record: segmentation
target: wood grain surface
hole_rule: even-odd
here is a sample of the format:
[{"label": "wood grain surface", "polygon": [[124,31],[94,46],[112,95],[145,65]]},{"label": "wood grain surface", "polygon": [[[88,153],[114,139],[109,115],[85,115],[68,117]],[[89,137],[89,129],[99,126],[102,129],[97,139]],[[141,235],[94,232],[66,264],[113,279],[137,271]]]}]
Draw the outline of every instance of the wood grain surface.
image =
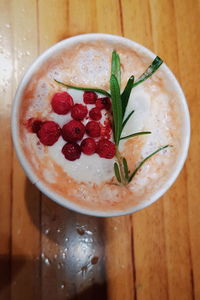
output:
[{"label": "wood grain surface", "polygon": [[[200,300],[200,127],[199,69],[200,65],[199,46],[200,31],[199,14],[200,4],[199,0],[30,0],[0,0],[0,300],[76,300],[166,300]],[[13,148],[10,132],[10,123],[11,105],[16,88],[26,69],[39,54],[55,43],[70,36],[90,32],[100,32],[122,35],[144,45],[163,58],[181,83],[188,102],[191,116],[191,143],[188,158],[180,175],[170,190],[157,202],[141,211],[129,216],[104,219],[80,215],[58,206],[42,194],[29,182],[19,164]]]}]

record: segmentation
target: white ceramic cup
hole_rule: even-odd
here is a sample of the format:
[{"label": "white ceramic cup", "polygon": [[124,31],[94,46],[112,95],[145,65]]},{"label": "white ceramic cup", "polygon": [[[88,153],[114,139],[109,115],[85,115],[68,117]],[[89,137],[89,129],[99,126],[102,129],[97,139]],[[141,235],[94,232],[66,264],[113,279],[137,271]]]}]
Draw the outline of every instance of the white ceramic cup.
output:
[{"label": "white ceramic cup", "polygon": [[41,54],[29,68],[23,78],[17,90],[13,104],[12,113],[12,135],[16,153],[23,168],[31,182],[37,186],[37,188],[50,198],[61,205],[72,210],[89,215],[105,217],[118,216],[135,212],[153,203],[163,195],[175,181],[183,166],[187,156],[190,138],[190,121],[188,108],[184,94],[177,80],[173,74],[165,64],[162,65],[163,71],[164,69],[167,75],[173,83],[182,101],[181,104],[184,117],[183,120],[184,135],[183,140],[182,147],[176,166],[168,179],[163,186],[152,195],[148,201],[119,212],[114,211],[112,212],[105,212],[96,210],[90,210],[80,206],[50,190],[47,186],[37,178],[23,152],[20,143],[18,122],[21,99],[22,99],[23,92],[35,71],[39,69],[48,58],[52,56],[57,52],[78,42],[83,42],[99,40],[101,39],[120,43],[139,50],[148,55],[153,60],[156,55],[141,45],[122,37],[108,34],[92,34],[85,34],[72,37],[64,40],[56,44]]}]

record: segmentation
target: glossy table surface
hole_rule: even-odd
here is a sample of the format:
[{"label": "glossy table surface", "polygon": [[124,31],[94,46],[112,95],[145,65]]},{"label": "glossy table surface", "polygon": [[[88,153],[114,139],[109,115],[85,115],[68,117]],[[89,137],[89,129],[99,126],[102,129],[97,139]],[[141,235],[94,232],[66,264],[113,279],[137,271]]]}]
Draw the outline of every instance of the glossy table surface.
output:
[{"label": "glossy table surface", "polygon": [[[196,0],[45,0],[0,0],[0,215],[0,300],[31,300],[35,299],[48,300],[100,299],[104,300],[166,300],[181,300],[200,299],[200,134],[199,63],[199,14],[200,2]],[[190,108],[192,133],[189,155],[183,170],[174,185],[160,200],[149,207],[132,215],[107,219],[84,216],[67,210],[54,203],[43,195],[29,182],[19,164],[14,151],[10,134],[10,122],[11,104],[18,84],[26,69],[37,56],[51,45],[67,37],[87,32],[100,32],[122,35],[144,45],[162,57],[175,74],[183,87]]]}]

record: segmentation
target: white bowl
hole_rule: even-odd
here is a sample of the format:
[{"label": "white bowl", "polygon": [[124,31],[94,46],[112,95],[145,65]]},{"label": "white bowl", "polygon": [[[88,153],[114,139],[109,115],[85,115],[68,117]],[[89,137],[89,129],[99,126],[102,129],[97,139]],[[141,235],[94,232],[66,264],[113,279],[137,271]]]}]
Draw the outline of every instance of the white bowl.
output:
[{"label": "white bowl", "polygon": [[74,203],[52,191],[42,182],[41,183],[33,171],[21,148],[18,127],[18,123],[19,109],[23,92],[26,86],[33,74],[46,60],[48,58],[57,52],[77,42],[100,40],[100,39],[122,43],[127,46],[136,48],[146,54],[153,59],[154,59],[156,55],[141,45],[122,37],[108,34],[101,34],[95,33],[93,34],[85,34],[72,37],[64,40],[56,44],[41,54],[29,68],[18,87],[15,97],[12,110],[12,117],[11,121],[13,142],[20,162],[30,181],[37,186],[39,190],[40,190],[51,199],[65,207],[75,211],[89,215],[105,217],[118,216],[132,213],[144,208],[159,199],[170,187],[175,181],[183,166],[187,156],[190,138],[190,121],[187,103],[183,92],[176,78],[167,66],[163,63],[162,67],[173,82],[178,93],[182,101],[181,106],[184,115],[183,122],[184,132],[183,145],[175,168],[166,182],[157,192],[152,195],[148,201],[132,207],[126,210],[118,212],[108,212],[89,210],[82,207]]}]

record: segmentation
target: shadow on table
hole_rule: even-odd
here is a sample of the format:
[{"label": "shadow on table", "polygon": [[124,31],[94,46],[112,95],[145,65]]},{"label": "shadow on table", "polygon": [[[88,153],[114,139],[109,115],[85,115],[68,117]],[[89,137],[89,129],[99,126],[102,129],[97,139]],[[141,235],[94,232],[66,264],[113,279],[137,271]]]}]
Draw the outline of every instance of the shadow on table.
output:
[{"label": "shadow on table", "polygon": [[69,210],[57,204],[38,192],[37,188],[27,180],[26,185],[26,202],[28,212],[32,221],[41,234],[41,268],[43,291],[43,295],[44,299],[66,299],[70,300],[81,299],[87,300],[92,299],[107,299],[107,295],[105,280],[105,268],[104,264],[105,260],[104,245],[104,219],[83,215]]},{"label": "shadow on table", "polygon": [[10,292],[11,282],[14,283],[16,278],[19,274],[23,268],[27,261],[26,260],[24,256],[20,255],[12,257],[12,259],[10,255],[0,255],[0,299],[9,299]]},{"label": "shadow on table", "polygon": [[106,300],[107,298],[107,297],[104,292],[106,288],[105,284],[95,284],[93,285],[84,291],[80,293],[80,294],[68,299],[69,300],[90,300],[88,299],[95,300]]}]

